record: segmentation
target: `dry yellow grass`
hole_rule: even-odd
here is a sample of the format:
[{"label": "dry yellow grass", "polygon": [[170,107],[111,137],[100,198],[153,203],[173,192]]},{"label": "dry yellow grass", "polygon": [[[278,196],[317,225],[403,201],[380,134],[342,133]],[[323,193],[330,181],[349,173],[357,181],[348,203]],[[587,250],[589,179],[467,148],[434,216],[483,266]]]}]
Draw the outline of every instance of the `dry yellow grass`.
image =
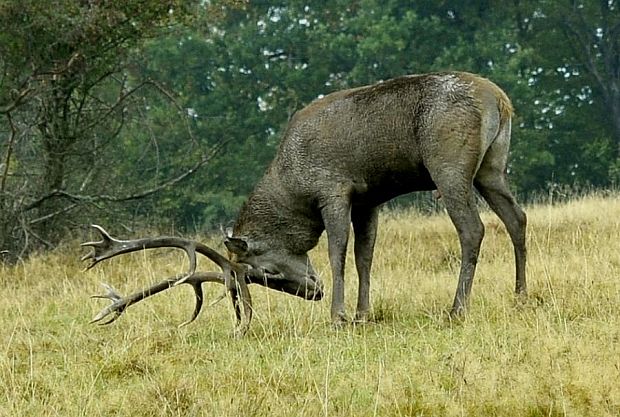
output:
[{"label": "dry yellow grass", "polygon": [[[184,259],[176,252],[151,252],[122,256],[83,274],[77,246],[36,257],[14,267],[0,266],[0,416],[509,416],[620,416],[620,197],[590,197],[558,206],[529,207],[529,298],[522,302],[514,298],[513,254],[506,234],[493,214],[485,213],[486,234],[468,316],[462,323],[449,323],[446,313],[455,291],[459,251],[454,229],[445,216],[422,216],[412,212],[382,215],[373,273],[372,294],[376,323],[337,331],[328,324],[329,301],[312,303],[259,288],[252,288],[256,314],[250,333],[242,341],[229,338],[233,315],[225,302],[204,311],[195,323],[179,330],[176,326],[192,312],[192,291],[179,287],[132,307],[114,325],[101,327],[87,324],[102,303],[87,296],[100,292],[99,281],[107,281],[123,292],[132,291],[184,268]],[[312,253],[315,265],[330,287],[324,243]],[[353,264],[348,262],[348,297],[350,312],[355,298]],[[207,295],[214,297],[222,290],[211,284]]]}]

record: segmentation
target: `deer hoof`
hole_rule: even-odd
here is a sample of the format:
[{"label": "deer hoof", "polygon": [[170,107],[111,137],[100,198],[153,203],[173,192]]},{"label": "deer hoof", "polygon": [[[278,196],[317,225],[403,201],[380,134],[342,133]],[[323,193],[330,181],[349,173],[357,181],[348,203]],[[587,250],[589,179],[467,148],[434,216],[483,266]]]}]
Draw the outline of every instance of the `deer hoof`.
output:
[{"label": "deer hoof", "polygon": [[355,316],[354,321],[353,319],[353,324],[360,325],[369,323],[371,321],[369,312],[360,312],[358,311]]},{"label": "deer hoof", "polygon": [[344,312],[341,312],[336,314],[332,315],[332,326],[336,329],[341,329],[349,324],[349,321],[348,321]]}]

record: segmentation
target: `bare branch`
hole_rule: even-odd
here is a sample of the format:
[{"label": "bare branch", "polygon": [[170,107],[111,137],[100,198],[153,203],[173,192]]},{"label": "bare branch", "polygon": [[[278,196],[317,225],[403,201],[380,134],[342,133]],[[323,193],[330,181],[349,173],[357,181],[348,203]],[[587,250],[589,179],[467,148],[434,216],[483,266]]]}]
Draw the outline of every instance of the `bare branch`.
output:
[{"label": "bare branch", "polygon": [[13,100],[13,102],[8,104],[3,107],[0,107],[0,114],[5,114],[9,113],[23,103],[34,90],[34,88],[28,86],[32,81],[43,80],[49,78],[55,79],[60,75],[66,73],[73,65],[77,59],[81,57],[80,53],[76,52],[71,57],[67,63],[62,68],[40,72],[35,67],[31,74],[25,78],[18,89],[20,90],[17,95]]},{"label": "bare branch", "polygon": [[68,72],[75,63],[81,58],[84,58],[80,52],[74,52],[67,62],[67,63],[60,67],[47,70],[43,71],[39,71],[35,68],[29,78],[32,80],[43,80],[47,79],[58,80],[60,76]]},{"label": "bare branch", "polygon": [[28,96],[33,90],[32,88],[28,87],[22,89],[12,103],[6,105],[0,109],[0,114],[8,114],[24,102]]},{"label": "bare branch", "polygon": [[33,225],[53,218],[59,215],[64,214],[74,209],[79,205],[75,203],[74,203],[67,206],[46,215],[29,221],[28,223],[29,225]]},{"label": "bare branch", "polygon": [[[161,84],[154,80],[150,80],[151,84],[159,91],[168,98],[168,99],[177,109],[181,114],[184,114],[184,109],[179,105],[171,92],[164,88]],[[184,122],[188,133],[193,143],[200,147],[199,142],[195,138],[192,131],[189,121],[187,117],[183,117]]]},{"label": "bare branch", "polygon": [[145,80],[140,83],[128,91],[120,94],[116,102],[111,105],[101,116],[90,123],[83,128],[82,131],[88,131],[92,130],[96,126],[102,124],[106,119],[107,121],[108,116],[118,109],[120,105],[124,103],[125,100],[146,85],[152,84],[150,80]]},{"label": "bare branch", "polygon": [[186,178],[193,174],[212,159],[225,145],[227,140],[212,148],[210,153],[204,156],[193,166],[184,172],[177,176],[146,190],[123,196],[115,196],[106,194],[94,195],[86,195],[76,194],[63,190],[54,190],[32,202],[24,206],[23,211],[29,211],[38,207],[44,202],[52,198],[59,197],[63,197],[75,201],[92,203],[97,201],[116,202],[122,202],[135,200],[144,198],[154,194],[174,185],[182,181]]}]

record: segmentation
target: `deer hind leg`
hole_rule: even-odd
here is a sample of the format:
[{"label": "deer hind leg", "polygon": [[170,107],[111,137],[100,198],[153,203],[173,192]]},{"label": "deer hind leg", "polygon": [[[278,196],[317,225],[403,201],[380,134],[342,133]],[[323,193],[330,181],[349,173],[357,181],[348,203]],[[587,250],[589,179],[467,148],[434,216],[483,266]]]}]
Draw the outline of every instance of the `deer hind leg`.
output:
[{"label": "deer hind leg", "polygon": [[471,291],[480,248],[484,233],[484,226],[480,218],[476,204],[474,191],[470,176],[460,169],[444,170],[433,177],[435,182],[442,196],[447,211],[457,231],[461,248],[461,264],[456,292],[451,312],[451,316],[458,316],[465,311]]},{"label": "deer hind leg", "polygon": [[359,280],[357,306],[355,318],[355,322],[363,323],[367,321],[370,311],[370,274],[376,237],[378,220],[378,209],[374,207],[354,207],[352,211],[352,218],[355,240],[354,244],[355,262]]},{"label": "deer hind leg", "polygon": [[516,278],[515,290],[517,294],[525,294],[527,289],[525,272],[526,258],[526,226],[527,220],[525,212],[518,206],[508,187],[505,172],[505,157],[508,151],[508,142],[496,141],[488,151],[475,178],[474,184],[482,196],[504,224],[509,234],[514,247]]},{"label": "deer hind leg", "polygon": [[321,212],[328,240],[328,253],[332,272],[333,284],[332,293],[331,316],[332,323],[337,326],[347,323],[344,300],[345,296],[344,279],[346,253],[348,242],[351,223],[351,204],[348,199],[340,198],[333,198],[324,205]]}]

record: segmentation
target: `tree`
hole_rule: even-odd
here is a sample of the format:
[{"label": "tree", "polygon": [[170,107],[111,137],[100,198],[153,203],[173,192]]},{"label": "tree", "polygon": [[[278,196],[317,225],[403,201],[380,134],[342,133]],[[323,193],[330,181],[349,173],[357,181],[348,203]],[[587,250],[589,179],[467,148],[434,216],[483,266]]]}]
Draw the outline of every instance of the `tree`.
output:
[{"label": "tree", "polygon": [[554,174],[554,183],[584,183],[599,186],[607,186],[620,180],[620,82],[620,8],[617,1],[551,1],[535,2],[520,0],[515,3],[515,13],[519,43],[533,51],[528,67],[524,69],[529,85],[541,92],[531,100],[530,105],[537,109],[538,117],[531,121],[532,129],[545,130],[550,140],[548,146]]},{"label": "tree", "polygon": [[[180,1],[161,2],[132,0],[124,2],[60,0],[51,7],[46,2],[6,0],[0,4],[0,24],[3,28],[0,38],[0,111],[4,124],[0,126],[8,138],[0,149],[3,158],[0,170],[0,249],[11,249],[13,254],[23,253],[40,245],[53,246],[62,236],[64,227],[76,219],[76,214],[105,202],[129,200],[151,193],[164,183],[174,180],[157,177],[137,189],[127,190],[124,195],[112,189],[117,180],[113,167],[118,158],[109,152],[110,146],[133,116],[130,109],[139,103],[138,95],[145,90],[164,92],[162,88],[150,80],[132,78],[124,67],[132,50],[143,41],[187,19],[194,6],[192,2]],[[208,156],[203,156],[196,164],[206,162]]]}]

